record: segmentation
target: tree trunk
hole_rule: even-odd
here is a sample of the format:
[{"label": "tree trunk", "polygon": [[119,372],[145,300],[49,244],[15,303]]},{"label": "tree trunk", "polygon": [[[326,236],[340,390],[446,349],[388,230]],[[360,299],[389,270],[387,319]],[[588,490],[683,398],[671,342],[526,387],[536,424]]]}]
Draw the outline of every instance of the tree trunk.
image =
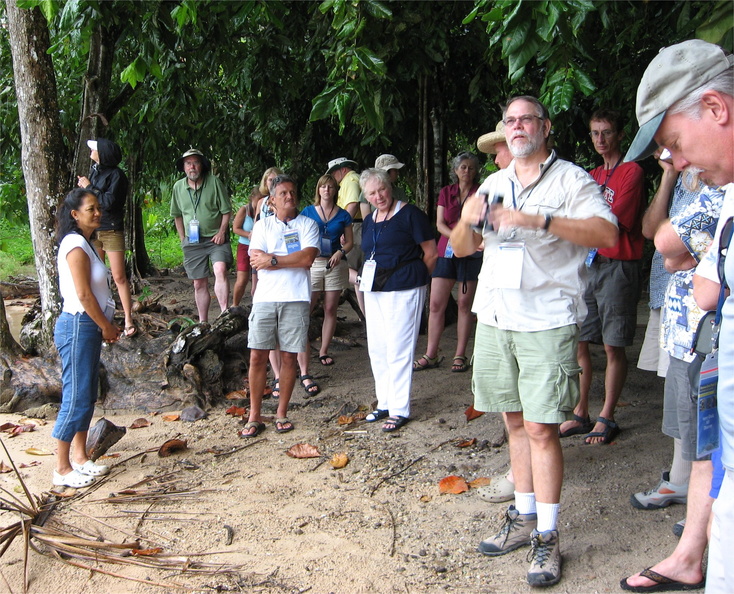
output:
[{"label": "tree trunk", "polygon": [[53,328],[60,309],[60,300],[56,283],[55,238],[55,210],[62,197],[64,180],[68,179],[68,171],[65,167],[67,151],[63,143],[58,113],[56,80],[49,49],[49,34],[46,20],[39,8],[20,9],[14,0],[8,0],[6,8],[20,126],[22,166],[27,192],[31,235],[33,244],[40,291],[42,312],[37,344],[29,346],[44,354],[53,353]]}]

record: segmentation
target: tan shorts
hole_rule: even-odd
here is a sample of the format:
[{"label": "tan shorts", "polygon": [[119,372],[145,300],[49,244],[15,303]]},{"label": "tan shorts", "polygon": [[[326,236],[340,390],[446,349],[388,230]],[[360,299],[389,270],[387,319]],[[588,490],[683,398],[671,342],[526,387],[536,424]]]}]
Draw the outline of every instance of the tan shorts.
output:
[{"label": "tan shorts", "polygon": [[345,259],[342,259],[336,268],[326,269],[326,265],[330,259],[317,257],[314,262],[310,270],[311,276],[311,287],[313,292],[330,291],[340,291],[348,287],[349,283],[349,268]]},{"label": "tan shorts", "polygon": [[102,249],[106,252],[125,252],[125,237],[123,231],[108,230],[110,231],[98,231],[96,239],[92,243],[96,250]]}]

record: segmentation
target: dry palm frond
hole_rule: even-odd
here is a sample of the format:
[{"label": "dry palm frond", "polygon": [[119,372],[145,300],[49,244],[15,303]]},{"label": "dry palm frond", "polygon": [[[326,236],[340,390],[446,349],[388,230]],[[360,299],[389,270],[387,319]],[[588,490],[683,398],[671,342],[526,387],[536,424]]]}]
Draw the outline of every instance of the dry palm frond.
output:
[{"label": "dry palm frond", "polygon": [[[143,580],[110,571],[97,565],[104,563],[145,567],[151,569],[201,574],[235,573],[242,570],[242,566],[223,563],[211,563],[192,560],[210,553],[201,553],[189,555],[162,554],[163,548],[140,549],[140,541],[149,539],[136,538],[130,542],[114,543],[102,539],[83,536],[64,529],[45,525],[51,513],[61,500],[51,494],[45,502],[30,492],[13,462],[5,445],[0,438],[2,445],[25,494],[26,502],[0,486],[0,509],[20,515],[20,519],[11,525],[0,528],[0,558],[4,554],[15,539],[19,536],[23,537],[24,551],[23,572],[24,576],[23,592],[27,592],[29,550],[87,570],[125,579],[168,588],[191,589],[185,585]],[[160,500],[194,496],[211,490],[191,490],[177,489],[171,480],[157,487],[139,490],[129,489],[105,499],[97,500],[112,503],[143,501],[153,504]]]}]

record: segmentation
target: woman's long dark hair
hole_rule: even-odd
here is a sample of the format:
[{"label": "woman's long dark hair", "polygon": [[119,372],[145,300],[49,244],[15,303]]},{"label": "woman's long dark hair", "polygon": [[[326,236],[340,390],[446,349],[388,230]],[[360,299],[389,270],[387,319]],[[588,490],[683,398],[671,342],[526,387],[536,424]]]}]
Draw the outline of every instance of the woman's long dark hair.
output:
[{"label": "woman's long dark hair", "polygon": [[72,232],[81,233],[76,221],[70,213],[74,210],[79,210],[85,196],[90,195],[95,196],[95,194],[84,188],[75,188],[67,194],[57,209],[57,229],[56,238],[57,244],[60,244],[64,237]]}]

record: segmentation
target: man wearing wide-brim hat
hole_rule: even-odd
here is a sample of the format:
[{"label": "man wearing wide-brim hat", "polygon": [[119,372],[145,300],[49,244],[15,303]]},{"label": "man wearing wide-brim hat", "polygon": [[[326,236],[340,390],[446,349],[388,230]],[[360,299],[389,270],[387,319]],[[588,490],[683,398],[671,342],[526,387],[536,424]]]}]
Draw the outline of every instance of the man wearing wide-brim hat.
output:
[{"label": "man wearing wide-brim hat", "polygon": [[479,151],[491,155],[495,155],[494,162],[498,169],[504,169],[508,167],[513,158],[512,154],[507,146],[504,123],[501,120],[497,125],[495,131],[490,132],[479,137],[477,141],[477,147]]},{"label": "man wearing wide-brim hat", "polygon": [[186,175],[173,185],[170,213],[174,220],[184,254],[184,265],[188,278],[193,280],[196,305],[200,322],[207,322],[211,299],[208,283],[210,262],[215,278],[214,292],[222,312],[227,308],[229,293],[227,270],[233,259],[229,239],[229,222],[231,214],[231,202],[226,188],[219,178],[211,173],[211,164],[201,151],[191,147],[176,162],[176,168]]},{"label": "man wearing wide-brim hat", "polygon": [[[399,175],[399,170],[404,167],[404,163],[400,162],[393,154],[383,154],[378,156],[375,162],[375,168],[380,169],[387,172],[392,186],[392,197],[397,200],[407,203],[407,197],[403,189],[398,186],[397,182]],[[362,202],[367,202],[365,198]]]}]

